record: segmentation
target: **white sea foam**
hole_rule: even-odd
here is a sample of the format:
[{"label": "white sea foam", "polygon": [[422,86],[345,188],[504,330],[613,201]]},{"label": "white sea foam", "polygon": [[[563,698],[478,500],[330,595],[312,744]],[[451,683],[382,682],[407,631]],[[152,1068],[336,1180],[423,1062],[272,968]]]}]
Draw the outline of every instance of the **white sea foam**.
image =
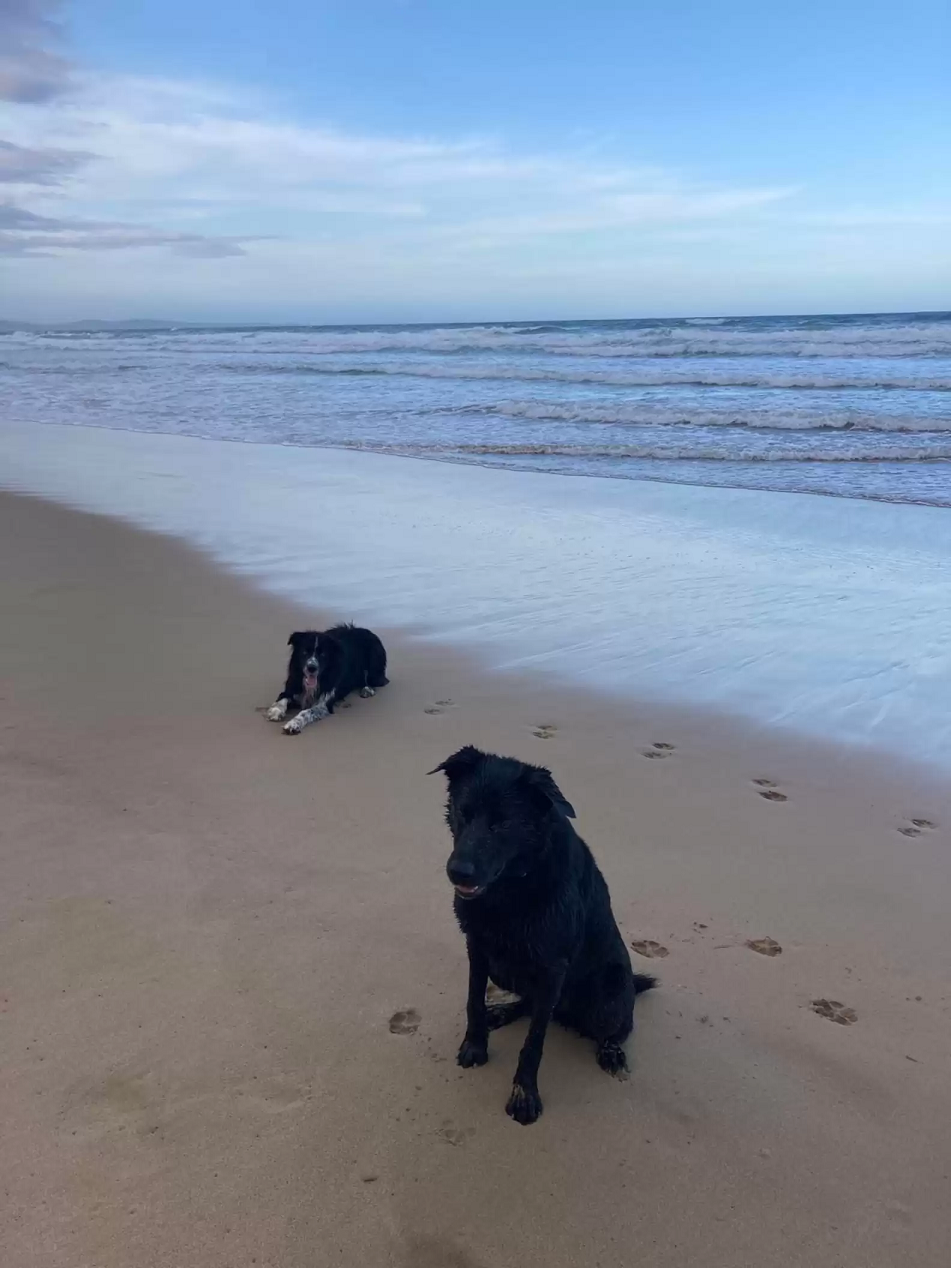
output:
[{"label": "white sea foam", "polygon": [[[597,358],[610,357],[642,358],[750,356],[868,358],[951,358],[951,322],[912,319],[884,324],[880,319],[864,324],[833,319],[797,320],[721,319],[720,326],[685,323],[554,323],[535,326],[501,324],[497,325],[360,329],[334,328],[296,328],[235,331],[182,329],[178,331],[150,332],[147,337],[156,345],[178,350],[183,344],[207,349],[233,349],[238,341],[246,350],[275,348],[315,355],[408,351],[447,355],[484,352],[529,353]],[[143,338],[141,332],[25,332],[4,336],[9,340],[48,345]]]},{"label": "white sea foam", "polygon": [[423,463],[372,454],[216,442],[79,428],[0,424],[0,477],[5,484],[186,538],[259,583],[323,611],[417,631],[471,647],[491,665],[569,675],[608,692],[714,706],[811,735],[866,744],[951,767],[951,631],[947,561],[951,556],[951,514],[939,509],[744,491],[558,477]]},{"label": "white sea foam", "polygon": [[799,391],[900,390],[919,392],[951,392],[951,375],[925,372],[910,376],[883,370],[878,364],[864,373],[844,374],[836,360],[808,373],[791,373],[776,369],[768,359],[760,368],[698,368],[697,363],[687,360],[681,365],[654,364],[642,371],[590,369],[587,365],[565,368],[553,365],[485,363],[460,360],[438,363],[423,363],[407,360],[368,365],[352,361],[341,364],[317,360],[285,362],[262,357],[251,361],[232,360],[216,367],[224,373],[250,374],[420,378],[438,380],[520,382],[608,386],[615,388],[643,388],[676,386],[787,389]]},{"label": "white sea foam", "polygon": [[[769,447],[737,444],[717,445],[715,440],[706,439],[689,444],[657,440],[648,444],[593,445],[544,443],[532,444],[464,444],[427,447],[427,453],[452,453],[518,455],[558,455],[570,457],[632,458],[695,461],[833,463],[840,462],[915,462],[951,460],[951,441],[929,445],[892,443],[871,455],[862,444],[837,444],[823,452],[800,437],[797,443],[771,443]],[[406,452],[419,456],[421,450],[406,446]],[[387,452],[397,452],[399,446],[387,446]],[[951,483],[951,469],[947,477]]]},{"label": "white sea foam", "polygon": [[706,427],[740,427],[802,431],[817,430],[852,430],[896,433],[907,432],[951,432],[951,407],[944,415],[883,413],[878,416],[841,406],[837,409],[784,408],[780,406],[756,408],[747,402],[735,403],[724,402],[718,409],[695,407],[688,410],[646,400],[627,404],[586,400],[567,402],[511,399],[499,401],[487,406],[459,406],[457,412],[477,412],[492,415],[538,421],[560,421],[578,423],[641,425],[670,425],[687,424]]}]

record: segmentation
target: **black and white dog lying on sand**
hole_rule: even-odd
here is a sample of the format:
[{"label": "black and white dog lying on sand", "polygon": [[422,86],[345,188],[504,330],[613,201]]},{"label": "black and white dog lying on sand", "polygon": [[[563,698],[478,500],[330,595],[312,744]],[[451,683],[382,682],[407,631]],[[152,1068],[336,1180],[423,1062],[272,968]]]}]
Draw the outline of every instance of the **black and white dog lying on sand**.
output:
[{"label": "black and white dog lying on sand", "polygon": [[297,706],[301,711],[284,725],[284,733],[298,735],[308,726],[334,713],[334,706],[356,689],[364,697],[373,697],[377,688],[387,685],[386,668],[386,652],[380,638],[370,631],[347,624],[337,626],[324,632],[300,631],[291,634],[287,644],[292,648],[285,687],[266,714],[270,721],[283,722],[290,707]]},{"label": "black and white dog lying on sand", "polygon": [[[534,1123],[543,1109],[536,1082],[547,1029],[551,1018],[595,1041],[598,1065],[617,1076],[628,1070],[623,1045],[632,1032],[635,997],[655,985],[653,977],[633,973],[629,954],[613,915],[608,889],[589,849],[569,822],[575,815],[548,770],[466,746],[435,768],[448,776],[447,818],[454,845],[446,869],[455,889],[454,911],[466,939],[469,963],[467,1029],[456,1060],[463,1067],[482,1066],[488,1059],[488,1033],[527,1014],[531,1019],[505,1112],[522,1125]],[[486,991],[489,980],[518,998],[513,1002],[487,1007]]]}]

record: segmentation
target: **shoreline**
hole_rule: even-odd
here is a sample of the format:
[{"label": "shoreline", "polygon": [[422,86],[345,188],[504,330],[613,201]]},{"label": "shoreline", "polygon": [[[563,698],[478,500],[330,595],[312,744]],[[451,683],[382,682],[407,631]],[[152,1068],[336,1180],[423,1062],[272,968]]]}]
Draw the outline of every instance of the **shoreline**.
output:
[{"label": "shoreline", "polygon": [[[379,1264],[399,1268],[560,1266],[647,1252],[656,1268],[816,1265],[850,1268],[942,1268],[946,1252],[951,964],[945,929],[951,882],[951,792],[924,771],[686,709],[602,697],[523,674],[496,674],[458,652],[387,630],[392,685],[291,740],[258,715],[281,685],[287,632],[303,611],[252,586],[176,540],[31,497],[0,493],[0,561],[4,857],[0,944],[5,969],[0,1094],[7,1134],[0,1175],[9,1202],[0,1247],[9,1268],[144,1268]],[[464,946],[452,919],[441,782],[423,773],[467,741],[551,766],[607,879],[625,940],[656,940],[669,954],[635,962],[662,980],[639,1010],[630,1084],[604,1078],[582,1040],[553,1031],[539,1076],[546,1113],[530,1130],[511,1124],[502,1111],[522,1028],[496,1035],[485,1071],[455,1069],[465,996]],[[814,999],[838,1000],[858,1018],[839,1026],[811,1010]],[[69,648],[68,691],[51,690],[51,671]],[[389,1019],[415,1009],[413,1034],[391,1034]],[[768,935],[783,947],[773,958],[744,945]]]},{"label": "shoreline", "polygon": [[[527,475],[552,476],[559,479],[608,480],[665,485],[674,487],[722,490],[729,493],[747,492],[771,497],[822,498],[861,503],[869,502],[895,506],[923,507],[933,510],[951,510],[947,503],[924,500],[901,499],[873,493],[857,494],[818,489],[807,490],[776,489],[764,490],[755,486],[707,483],[680,478],[643,475],[629,476],[524,468],[498,463],[484,463],[453,456],[442,457],[432,453],[397,452],[383,447],[339,443],[301,444],[281,441],[277,448],[292,450],[344,453],[363,453],[400,460],[476,468],[477,470],[511,472]],[[225,437],[213,438],[181,433],[143,432],[134,428],[82,423],[84,429],[120,433],[128,435],[173,435],[212,444],[235,445],[272,445],[273,442]],[[951,467],[951,458],[937,457],[923,457],[915,460],[922,465],[946,463]],[[40,421],[25,425],[39,427],[56,427],[62,425]],[[693,458],[695,462],[716,461]]]},{"label": "shoreline", "polygon": [[231,444],[168,435],[42,425],[0,429],[6,485],[184,538],[270,592],[341,611],[478,655],[485,669],[549,671],[561,680],[638,700],[732,713],[751,721],[927,764],[936,770],[951,768],[951,641],[945,615],[946,559],[951,552],[951,520],[941,508],[788,494],[777,517],[776,495],[757,491],[552,475],[451,463],[427,464],[367,451]]}]

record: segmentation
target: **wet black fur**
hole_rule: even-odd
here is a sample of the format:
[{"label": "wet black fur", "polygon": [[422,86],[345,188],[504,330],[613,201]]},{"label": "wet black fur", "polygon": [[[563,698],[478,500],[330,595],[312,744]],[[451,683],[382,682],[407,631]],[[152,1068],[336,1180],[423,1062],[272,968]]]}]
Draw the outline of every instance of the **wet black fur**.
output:
[{"label": "wet black fur", "polygon": [[[612,911],[608,889],[589,849],[568,821],[576,815],[547,770],[466,746],[436,768],[446,773],[449,787],[447,818],[454,844],[446,869],[453,884],[477,889],[475,897],[455,896],[455,915],[468,943],[469,975],[466,1034],[456,1059],[462,1067],[479,1066],[488,1061],[488,1032],[527,1014],[531,1019],[506,1112],[523,1125],[534,1122],[542,1110],[536,1079],[550,1018],[595,1041],[598,1064],[617,1076],[628,1069],[623,1046],[632,1032],[635,996],[655,985],[655,978],[635,973]],[[485,994],[488,980],[521,997],[517,1003],[487,1008]]]},{"label": "wet black fur", "polygon": [[382,642],[373,632],[346,623],[324,631],[296,631],[289,636],[288,644],[292,649],[284,688],[277,698],[278,702],[286,699],[291,705],[301,705],[304,687],[304,664],[314,656],[318,664],[318,694],[327,697],[327,712],[333,714],[335,705],[352,692],[369,688],[374,690],[387,684],[386,670],[387,656]]}]

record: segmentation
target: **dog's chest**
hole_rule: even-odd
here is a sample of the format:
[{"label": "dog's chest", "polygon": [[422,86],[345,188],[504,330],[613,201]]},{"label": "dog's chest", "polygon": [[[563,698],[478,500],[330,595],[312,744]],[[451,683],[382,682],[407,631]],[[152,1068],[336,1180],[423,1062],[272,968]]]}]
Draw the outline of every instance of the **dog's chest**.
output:
[{"label": "dog's chest", "polygon": [[551,949],[545,936],[543,922],[516,920],[499,923],[492,920],[477,919],[463,925],[467,935],[480,949],[488,961],[492,980],[509,990],[518,990],[517,983],[532,975],[550,959]]}]

